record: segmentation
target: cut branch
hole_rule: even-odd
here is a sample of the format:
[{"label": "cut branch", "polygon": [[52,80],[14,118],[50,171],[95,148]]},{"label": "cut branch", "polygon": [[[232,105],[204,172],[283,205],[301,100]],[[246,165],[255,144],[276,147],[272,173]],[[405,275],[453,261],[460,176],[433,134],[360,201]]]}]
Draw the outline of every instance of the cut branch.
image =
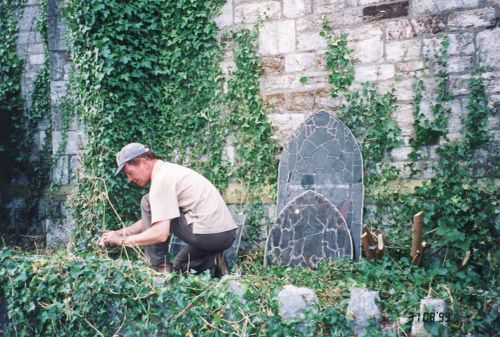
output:
[{"label": "cut branch", "polygon": [[419,251],[421,251],[422,240],[423,224],[423,212],[418,212],[420,213],[415,214],[413,219],[414,225],[412,229],[412,238],[411,255],[412,261],[416,261],[416,258]]}]

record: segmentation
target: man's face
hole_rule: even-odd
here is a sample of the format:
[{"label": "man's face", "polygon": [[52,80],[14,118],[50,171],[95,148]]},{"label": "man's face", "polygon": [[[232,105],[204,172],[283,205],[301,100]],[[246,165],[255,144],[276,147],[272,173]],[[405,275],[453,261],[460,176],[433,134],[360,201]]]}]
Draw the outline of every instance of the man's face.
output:
[{"label": "man's face", "polygon": [[149,181],[151,177],[151,173],[146,164],[146,160],[140,159],[138,165],[125,164],[123,170],[126,176],[129,183],[134,183],[140,187],[144,187]]}]

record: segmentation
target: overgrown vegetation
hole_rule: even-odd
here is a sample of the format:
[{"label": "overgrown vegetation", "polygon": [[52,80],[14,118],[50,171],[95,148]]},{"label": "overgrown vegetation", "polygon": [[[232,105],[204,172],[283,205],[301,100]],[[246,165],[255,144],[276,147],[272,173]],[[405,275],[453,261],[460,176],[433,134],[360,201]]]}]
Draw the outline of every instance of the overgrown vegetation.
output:
[{"label": "overgrown vegetation", "polygon": [[[48,184],[51,162],[50,94],[48,62],[41,66],[36,75],[31,90],[31,105],[27,107],[22,91],[21,80],[25,63],[17,55],[16,41],[18,29],[17,23],[20,18],[25,1],[9,0],[0,2],[0,28],[3,32],[0,38],[0,107],[1,113],[0,160],[0,224],[2,228],[12,221],[6,208],[7,204],[14,199],[19,198],[23,199],[24,205],[17,215],[15,228],[4,228],[1,232],[19,235],[31,234],[39,237],[43,236],[43,229],[35,225],[41,221],[42,214],[39,209],[40,200]],[[41,1],[42,14],[36,24],[36,28],[42,37],[45,59],[48,60],[46,1]],[[41,136],[36,132],[42,129]],[[48,125],[41,128],[41,123]]]},{"label": "overgrown vegetation", "polygon": [[[138,217],[138,202],[145,191],[128,185],[123,177],[113,177],[114,155],[124,144],[134,141],[149,144],[162,158],[197,169],[222,190],[227,186],[230,178],[234,177],[251,191],[257,191],[265,185],[275,183],[274,146],[270,139],[271,131],[262,109],[262,102],[258,92],[258,79],[260,67],[251,31],[243,30],[232,35],[235,42],[236,67],[227,83],[228,93],[223,92],[224,79],[219,65],[224,53],[217,36],[218,30],[212,18],[225,1],[199,2],[140,1],[132,4],[119,1],[68,1],[65,9],[74,66],[74,78],[71,89],[75,98],[75,111],[82,119],[89,137],[83,157],[82,177],[74,203],[76,226],[75,237],[78,248],[84,250],[91,248],[96,228],[116,228]],[[224,155],[227,139],[234,139],[236,148],[236,165],[230,169]]]},{"label": "overgrown vegetation", "polygon": [[[144,335],[146,330],[152,334],[175,336],[291,336],[352,336],[345,317],[349,288],[361,286],[380,292],[384,321],[395,325],[389,336],[407,335],[411,324],[407,319],[417,312],[420,299],[427,296],[446,299],[450,312],[450,335],[472,333],[486,336],[495,332],[498,325],[498,285],[495,271],[499,268],[498,238],[498,193],[491,175],[493,158],[479,166],[477,158],[490,145],[485,121],[489,113],[479,61],[470,84],[468,113],[463,119],[464,139],[453,141],[446,140],[450,96],[446,61],[447,39],[443,36],[436,69],[438,90],[430,119],[419,111],[425,87],[416,79],[414,153],[435,148],[438,161],[431,163],[434,176],[412,191],[401,188],[400,171],[390,163],[390,151],[401,145],[399,129],[392,117],[397,107],[394,92],[381,94],[368,84],[355,91],[349,88],[353,81],[353,59],[345,36],[333,36],[325,24],[322,34],[328,41],[327,64],[332,95],[341,99],[339,115],[360,140],[365,163],[366,205],[365,214],[367,223],[384,231],[387,239],[385,257],[378,261],[337,261],[321,264],[317,270],[281,267],[263,268],[260,257],[247,257],[242,266],[243,300],[228,291],[228,278],[217,280],[204,276],[156,274],[141,261],[116,260],[90,254],[94,232],[100,228],[113,228],[135,218],[141,190],[127,185],[122,178],[113,178],[114,154],[125,143],[132,141],[148,143],[164,158],[197,168],[222,189],[231,177],[257,191],[275,183],[274,145],[269,140],[271,131],[263,113],[258,87],[260,64],[256,55],[255,32],[244,30],[232,33],[230,37],[235,43],[236,67],[227,83],[227,94],[222,90],[223,80],[219,65],[223,53],[211,15],[222,5],[222,1],[172,3],[144,1],[130,4],[119,1],[68,1],[66,9],[75,70],[70,89],[75,101],[71,107],[83,120],[90,137],[84,157],[82,176],[75,202],[77,255],[27,256],[8,249],[0,251],[0,283],[6,296],[9,322],[6,329],[10,335]],[[283,323],[278,314],[277,293],[285,283],[313,288],[320,298],[318,313],[309,313],[306,326],[300,322]],[[410,221],[414,213],[424,210],[426,240],[430,245],[421,268],[409,262]],[[223,158],[227,139],[233,139],[236,147],[236,169],[232,172]],[[255,195],[248,220],[258,225],[263,212]],[[258,236],[258,226],[251,226],[249,236]],[[381,335],[375,328],[370,328],[369,336]],[[424,156],[414,155],[409,160],[426,160]],[[13,85],[1,93],[18,88]]]}]

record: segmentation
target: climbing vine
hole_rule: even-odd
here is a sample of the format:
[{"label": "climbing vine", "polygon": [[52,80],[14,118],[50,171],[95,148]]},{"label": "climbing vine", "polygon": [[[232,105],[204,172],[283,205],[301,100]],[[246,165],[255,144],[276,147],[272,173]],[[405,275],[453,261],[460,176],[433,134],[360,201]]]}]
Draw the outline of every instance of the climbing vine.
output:
[{"label": "climbing vine", "polygon": [[[37,72],[30,92],[31,105],[26,107],[22,91],[21,82],[24,64],[18,57],[16,45],[18,16],[23,14],[24,1],[3,1],[0,5],[0,27],[4,33],[0,39],[1,85],[0,105],[2,110],[2,137],[0,147],[1,167],[1,178],[2,226],[9,222],[4,206],[14,195],[24,197],[25,205],[22,218],[16,219],[16,232],[23,233],[39,234],[42,229],[33,225],[40,221],[39,207],[40,199],[48,183],[51,161],[51,155],[50,103],[49,72],[48,62],[46,61]],[[41,1],[42,14],[36,25],[37,30],[42,36],[45,60],[48,59],[46,1]],[[14,192],[12,187],[13,182],[21,191]],[[37,130],[42,135],[36,142]],[[39,145],[40,149],[35,149],[35,145]],[[48,125],[44,129],[42,123]]]}]

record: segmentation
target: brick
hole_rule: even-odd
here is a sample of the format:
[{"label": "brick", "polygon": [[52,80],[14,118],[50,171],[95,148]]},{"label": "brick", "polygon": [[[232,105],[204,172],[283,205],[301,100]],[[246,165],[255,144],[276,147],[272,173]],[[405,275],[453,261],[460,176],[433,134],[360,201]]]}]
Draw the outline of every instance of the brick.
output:
[{"label": "brick", "polygon": [[465,72],[469,72],[471,69],[473,62],[472,56],[459,56],[455,57],[451,57],[449,58],[447,63],[448,67],[448,72],[450,73]]},{"label": "brick", "polygon": [[293,20],[283,20],[285,21],[273,22],[268,22],[262,26],[259,36],[259,50],[261,55],[271,55],[284,54],[292,52],[295,50],[295,29]]},{"label": "brick", "polygon": [[320,32],[310,32],[306,33],[297,33],[297,51],[314,51],[320,49],[326,49],[327,45],[326,39],[318,34]]},{"label": "brick", "polygon": [[345,7],[344,0],[316,0],[318,1],[313,1],[313,13],[318,14],[328,14],[336,12],[338,13],[338,11]]},{"label": "brick", "polygon": [[285,95],[282,93],[276,93],[274,94],[268,94],[263,96],[264,110],[265,108],[266,113],[276,113],[284,110],[285,102]]},{"label": "brick", "polygon": [[496,21],[495,9],[492,7],[478,9],[465,11],[453,13],[449,15],[448,22],[448,27],[453,30],[471,27],[481,28],[485,28],[494,26]]},{"label": "brick", "polygon": [[363,8],[363,17],[365,22],[372,21],[376,21],[380,20],[400,17],[407,16],[408,12],[409,2],[407,1],[398,2],[387,4],[382,4]]},{"label": "brick", "polygon": [[234,22],[233,9],[233,2],[231,1],[227,1],[221,9],[221,11],[219,15],[214,19],[216,23],[219,28],[223,28],[231,26]]},{"label": "brick", "polygon": [[395,41],[386,43],[385,47],[386,61],[406,61],[418,59],[420,56],[421,44],[421,40],[413,40]]},{"label": "brick", "polygon": [[281,6],[279,1],[263,1],[261,2],[243,3],[234,7],[235,16],[234,19],[235,23],[255,23],[263,18],[274,19],[279,19],[281,16]]},{"label": "brick", "polygon": [[285,18],[297,18],[302,17],[312,12],[312,7],[311,0],[283,0],[283,14]]},{"label": "brick", "polygon": [[355,82],[364,82],[368,81],[370,82],[374,81],[385,80],[393,78],[395,73],[395,68],[393,64],[381,64],[377,65],[355,65]]},{"label": "brick", "polygon": [[494,67],[497,69],[500,69],[500,28],[498,27],[491,30],[485,30],[477,33],[476,40],[480,58],[482,62],[483,62],[489,66]]},{"label": "brick", "polygon": [[285,144],[296,129],[303,123],[305,119],[305,115],[301,113],[294,114],[273,114],[267,115],[272,125],[276,127],[277,131],[274,136],[281,145]]},{"label": "brick", "polygon": [[291,111],[297,111],[312,110],[314,105],[314,101],[315,93],[314,91],[307,91],[303,92],[297,92],[291,93],[286,95],[286,108]]},{"label": "brick", "polygon": [[262,57],[262,66],[263,74],[279,74],[283,73],[284,67],[284,57],[282,56],[273,56],[271,57]]},{"label": "brick", "polygon": [[406,39],[427,34],[435,34],[444,30],[445,26],[444,20],[444,16],[440,15],[433,15],[435,16],[420,17],[412,19],[406,19],[408,18],[388,21],[386,23],[386,40],[393,40]]},{"label": "brick", "polygon": [[316,62],[316,53],[300,53],[298,54],[290,54],[285,57],[285,71],[289,73],[314,69]]},{"label": "brick", "polygon": [[428,0],[424,1],[411,1],[411,11],[413,15],[424,14],[431,14],[440,13],[446,11],[461,9],[472,8],[478,7],[480,4],[480,0]]}]

